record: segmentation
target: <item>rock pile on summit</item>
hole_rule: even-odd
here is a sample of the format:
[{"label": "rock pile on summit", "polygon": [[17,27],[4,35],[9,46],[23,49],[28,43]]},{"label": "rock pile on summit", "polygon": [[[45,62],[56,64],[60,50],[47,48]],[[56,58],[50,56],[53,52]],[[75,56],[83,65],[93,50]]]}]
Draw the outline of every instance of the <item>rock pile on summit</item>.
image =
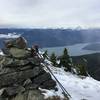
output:
[{"label": "rock pile on summit", "polygon": [[14,96],[19,93],[22,92],[24,92],[31,89],[32,90],[36,89],[37,91],[39,87],[45,89],[54,89],[56,85],[56,83],[51,77],[51,75],[44,70],[42,64],[41,66],[41,62],[43,62],[43,58],[39,56],[38,49],[38,47],[36,46],[32,46],[32,48],[28,48],[27,46],[27,42],[26,41],[23,37],[18,37],[20,38],[7,40],[4,42],[5,46],[2,50],[4,54],[0,56],[0,88],[2,91],[2,93],[0,93],[0,97],[5,97],[3,98]]}]

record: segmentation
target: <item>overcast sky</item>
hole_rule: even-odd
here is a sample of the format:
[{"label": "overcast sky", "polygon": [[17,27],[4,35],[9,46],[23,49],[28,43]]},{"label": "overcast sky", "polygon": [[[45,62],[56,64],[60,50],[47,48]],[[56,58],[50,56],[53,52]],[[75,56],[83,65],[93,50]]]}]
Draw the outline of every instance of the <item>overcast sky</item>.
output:
[{"label": "overcast sky", "polygon": [[0,27],[25,27],[36,28],[40,27],[45,28],[43,27],[58,28],[62,27],[67,28],[71,27],[74,28],[80,26],[84,28],[96,27],[100,27],[100,0],[0,0]]}]

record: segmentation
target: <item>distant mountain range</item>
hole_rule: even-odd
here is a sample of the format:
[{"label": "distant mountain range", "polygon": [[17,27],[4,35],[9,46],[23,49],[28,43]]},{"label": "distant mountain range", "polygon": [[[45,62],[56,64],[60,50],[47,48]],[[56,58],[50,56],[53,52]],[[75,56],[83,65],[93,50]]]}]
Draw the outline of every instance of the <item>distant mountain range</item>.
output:
[{"label": "distant mountain range", "polygon": [[[0,34],[6,34],[16,32],[17,34],[21,34],[23,36],[29,41],[29,45],[32,45],[33,43],[35,44],[39,44],[41,48],[42,47],[55,47],[60,46],[71,45],[79,43],[95,42],[100,42],[100,29],[0,29]],[[0,47],[2,44],[2,40],[3,42],[4,38],[0,38]]]}]

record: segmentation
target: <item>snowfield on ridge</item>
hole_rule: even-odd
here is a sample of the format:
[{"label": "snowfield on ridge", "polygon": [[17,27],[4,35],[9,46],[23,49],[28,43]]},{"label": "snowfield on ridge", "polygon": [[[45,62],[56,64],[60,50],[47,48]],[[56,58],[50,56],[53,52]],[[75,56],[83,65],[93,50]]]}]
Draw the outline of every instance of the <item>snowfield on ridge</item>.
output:
[{"label": "snowfield on ridge", "polygon": [[[49,68],[53,71],[54,74],[60,82],[65,88],[71,96],[70,100],[100,100],[100,82],[90,77],[86,77],[82,78],[74,74],[67,72],[64,71],[63,68],[56,68],[51,65],[49,61],[46,62],[49,64]],[[53,90],[49,91],[50,90],[44,90],[47,92],[45,93],[44,94],[46,98],[50,96],[54,96],[57,95],[61,97],[62,99],[63,97],[62,92],[58,84],[57,88],[58,86],[58,92],[54,92]]]}]

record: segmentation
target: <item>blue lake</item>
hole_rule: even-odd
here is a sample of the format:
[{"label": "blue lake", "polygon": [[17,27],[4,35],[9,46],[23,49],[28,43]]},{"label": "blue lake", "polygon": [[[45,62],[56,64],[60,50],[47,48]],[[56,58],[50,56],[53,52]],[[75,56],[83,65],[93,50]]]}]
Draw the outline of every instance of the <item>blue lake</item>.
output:
[{"label": "blue lake", "polygon": [[90,44],[88,43],[79,43],[81,44],[77,44],[69,46],[57,47],[45,48],[39,49],[42,51],[48,50],[48,52],[49,56],[52,52],[55,52],[56,55],[60,56],[62,53],[65,47],[66,48],[67,48],[70,56],[76,56],[88,54],[96,53],[100,53],[100,51],[84,50],[83,48],[88,45]]}]

